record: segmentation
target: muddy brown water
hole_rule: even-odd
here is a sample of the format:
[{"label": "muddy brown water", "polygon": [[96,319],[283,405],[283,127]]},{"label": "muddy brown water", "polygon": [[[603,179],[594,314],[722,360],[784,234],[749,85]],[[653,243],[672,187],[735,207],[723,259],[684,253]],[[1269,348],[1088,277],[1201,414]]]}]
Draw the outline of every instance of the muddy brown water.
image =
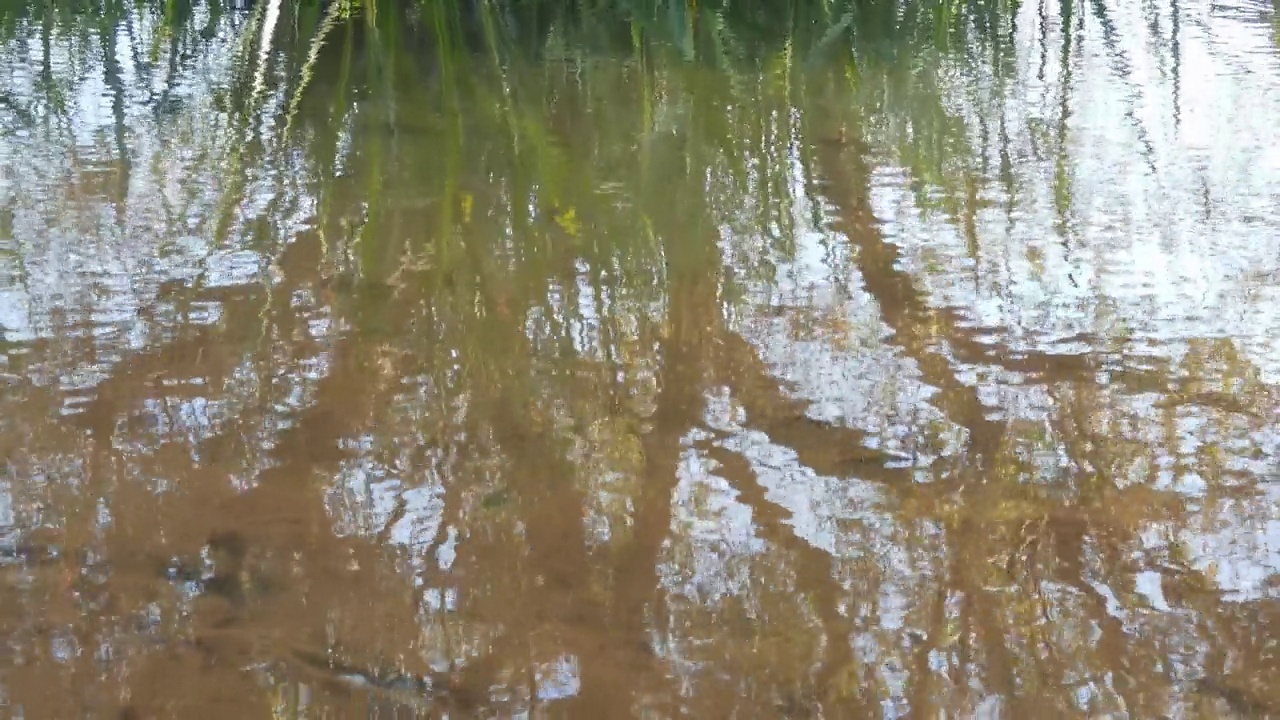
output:
[{"label": "muddy brown water", "polygon": [[865,4],[849,15],[799,3],[778,23],[720,6],[556,13],[531,24],[499,4],[261,3],[0,7],[0,716],[8,718],[759,718],[1203,718],[1280,716],[1280,25],[1273,5],[1252,3]]}]

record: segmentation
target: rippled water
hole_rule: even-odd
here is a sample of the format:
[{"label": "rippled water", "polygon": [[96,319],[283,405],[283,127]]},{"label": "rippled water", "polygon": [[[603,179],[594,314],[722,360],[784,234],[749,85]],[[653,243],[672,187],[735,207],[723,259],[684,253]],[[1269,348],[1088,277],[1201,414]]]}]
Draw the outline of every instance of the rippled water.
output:
[{"label": "rippled water", "polygon": [[0,707],[2,717],[754,717],[1211,718],[1280,715],[1280,14],[1262,2],[901,2],[589,5],[422,2],[58,3],[0,5]]}]

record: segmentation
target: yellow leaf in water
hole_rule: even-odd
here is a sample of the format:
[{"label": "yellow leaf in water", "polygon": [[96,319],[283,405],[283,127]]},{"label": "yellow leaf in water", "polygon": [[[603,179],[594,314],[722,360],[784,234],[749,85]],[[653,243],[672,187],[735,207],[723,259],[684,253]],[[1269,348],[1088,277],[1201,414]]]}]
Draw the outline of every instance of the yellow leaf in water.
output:
[{"label": "yellow leaf in water", "polygon": [[572,237],[577,237],[580,230],[580,225],[577,220],[574,208],[570,208],[556,215],[554,219],[561,228]]}]

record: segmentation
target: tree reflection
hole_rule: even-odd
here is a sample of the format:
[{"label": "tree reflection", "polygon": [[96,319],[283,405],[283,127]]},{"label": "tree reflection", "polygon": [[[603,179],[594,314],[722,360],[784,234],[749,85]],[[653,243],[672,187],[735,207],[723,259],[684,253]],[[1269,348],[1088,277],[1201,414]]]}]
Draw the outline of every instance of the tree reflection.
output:
[{"label": "tree reflection", "polygon": [[[1181,289],[1126,283],[1110,265],[1148,238],[1107,230],[1112,213],[1141,214],[1182,258],[1188,217],[1136,181],[1115,204],[1092,180],[1105,164],[1079,139],[1108,140],[1081,118],[1082,82],[1128,87],[1133,50],[1121,10],[980,3],[701,6],[640,3],[607,11],[567,4],[349,3],[50,7],[0,13],[5,63],[21,81],[0,98],[3,130],[0,243],[4,394],[0,622],[13,650],[2,671],[6,699],[31,716],[75,715],[90,706],[143,716],[348,713],[865,716],[923,714],[1244,716],[1274,711],[1268,631],[1276,554],[1268,477],[1276,456],[1274,369],[1248,324],[1206,312],[1178,316]],[[1123,167],[1188,192],[1177,148],[1127,94],[1120,124],[1138,139]],[[1177,5],[1132,31],[1174,57],[1197,41]],[[1219,203],[1228,237],[1204,250],[1226,265],[1257,260],[1243,242],[1253,209]],[[1265,297],[1219,304],[1263,324]],[[1214,178],[1248,196],[1255,178]],[[1185,103],[1175,77],[1171,108],[1180,124]]]}]

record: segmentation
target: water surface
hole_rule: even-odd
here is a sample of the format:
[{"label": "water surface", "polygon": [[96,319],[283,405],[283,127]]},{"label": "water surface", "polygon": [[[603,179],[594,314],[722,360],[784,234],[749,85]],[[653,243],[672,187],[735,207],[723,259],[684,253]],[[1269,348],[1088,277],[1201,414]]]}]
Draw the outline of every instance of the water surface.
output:
[{"label": "water surface", "polygon": [[1262,2],[820,2],[571,4],[550,2],[87,3],[0,4],[0,709],[12,718],[446,717],[1213,718],[1280,715],[1280,17]]}]

